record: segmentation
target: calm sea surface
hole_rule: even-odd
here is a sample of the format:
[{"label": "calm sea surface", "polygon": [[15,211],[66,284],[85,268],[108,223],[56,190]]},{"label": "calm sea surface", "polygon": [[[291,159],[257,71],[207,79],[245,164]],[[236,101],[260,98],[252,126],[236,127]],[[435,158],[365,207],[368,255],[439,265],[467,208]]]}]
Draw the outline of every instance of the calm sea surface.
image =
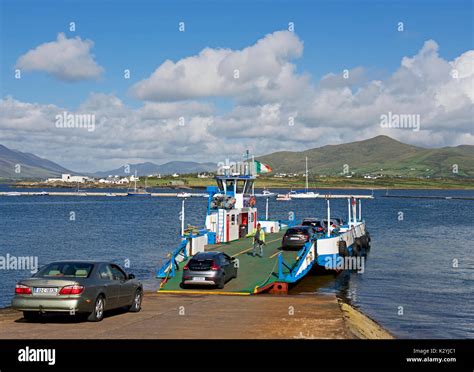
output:
[{"label": "calm sea surface", "polygon": [[[362,310],[398,337],[407,338],[474,338],[474,200],[445,200],[384,198],[385,191],[375,191],[376,200],[363,202],[363,214],[372,237],[372,247],[363,274],[345,272],[339,276],[329,275],[310,276],[293,288],[293,294],[334,292]],[[94,259],[111,260],[123,265],[129,259],[131,272],[144,281],[148,289],[156,289],[159,284],[153,275],[168,253],[175,248],[179,240],[181,200],[173,197],[152,198],[134,197],[57,197],[50,196],[19,197],[0,197],[0,256],[37,256],[40,265],[59,259]],[[294,212],[297,218],[325,215],[326,208],[324,200],[298,200],[287,202],[273,201],[269,205],[270,219],[288,219],[288,212]],[[16,281],[30,275],[29,271],[0,270],[0,307],[9,306]],[[193,198],[186,201],[185,223],[203,226],[206,208],[206,198]],[[456,196],[474,197],[474,191],[408,190],[391,190],[389,194]],[[347,202],[334,200],[332,204],[332,215],[347,217]],[[1,185],[0,191],[21,191]],[[259,199],[260,212],[265,211],[264,199]],[[345,193],[350,191],[333,190],[333,193]]]}]

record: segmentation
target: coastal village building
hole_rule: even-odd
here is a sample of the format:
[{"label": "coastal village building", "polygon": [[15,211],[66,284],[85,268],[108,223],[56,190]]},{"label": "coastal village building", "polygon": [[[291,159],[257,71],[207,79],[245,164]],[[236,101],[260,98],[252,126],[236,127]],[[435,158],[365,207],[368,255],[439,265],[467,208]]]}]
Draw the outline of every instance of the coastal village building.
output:
[{"label": "coastal village building", "polygon": [[54,182],[77,183],[84,183],[93,180],[86,176],[74,176],[70,174],[62,174],[61,178],[49,178],[45,181],[49,183]]}]

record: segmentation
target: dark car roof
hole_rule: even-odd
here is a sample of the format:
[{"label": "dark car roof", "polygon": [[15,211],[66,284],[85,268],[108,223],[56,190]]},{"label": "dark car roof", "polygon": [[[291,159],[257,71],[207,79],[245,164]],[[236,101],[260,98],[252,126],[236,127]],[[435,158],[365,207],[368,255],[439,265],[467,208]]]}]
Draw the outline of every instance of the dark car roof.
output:
[{"label": "dark car roof", "polygon": [[215,258],[215,257],[224,253],[221,252],[200,252],[198,253],[191,258],[208,259]]},{"label": "dark car roof", "polygon": [[291,229],[301,229],[305,230],[312,229],[312,226],[302,225],[299,225],[295,226],[289,227],[287,231]]}]

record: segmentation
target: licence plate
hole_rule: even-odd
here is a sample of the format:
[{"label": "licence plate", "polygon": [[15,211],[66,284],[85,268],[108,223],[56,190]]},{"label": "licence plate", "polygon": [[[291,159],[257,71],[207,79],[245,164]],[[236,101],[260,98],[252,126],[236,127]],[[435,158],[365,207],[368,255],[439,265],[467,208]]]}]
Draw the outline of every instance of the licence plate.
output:
[{"label": "licence plate", "polygon": [[198,281],[200,282],[205,281],[205,278],[203,277],[193,277],[193,281]]},{"label": "licence plate", "polygon": [[298,237],[290,237],[290,240],[300,240],[300,238]]},{"label": "licence plate", "polygon": [[40,288],[34,288],[33,292],[36,294],[57,294],[58,292],[58,288],[44,288],[38,287]]}]

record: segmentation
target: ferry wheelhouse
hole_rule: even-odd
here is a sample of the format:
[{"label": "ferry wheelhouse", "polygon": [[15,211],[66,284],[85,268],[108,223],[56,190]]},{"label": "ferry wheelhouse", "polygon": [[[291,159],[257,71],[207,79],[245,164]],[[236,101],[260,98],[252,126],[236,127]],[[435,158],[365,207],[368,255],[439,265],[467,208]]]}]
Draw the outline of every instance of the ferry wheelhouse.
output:
[{"label": "ferry wheelhouse", "polygon": [[257,223],[257,215],[256,200],[252,193],[255,177],[250,175],[237,175],[233,176],[229,175],[216,176],[217,186],[206,188],[209,195],[207,213],[205,225],[208,232],[208,240],[209,244],[229,242],[244,237],[256,227]]}]

